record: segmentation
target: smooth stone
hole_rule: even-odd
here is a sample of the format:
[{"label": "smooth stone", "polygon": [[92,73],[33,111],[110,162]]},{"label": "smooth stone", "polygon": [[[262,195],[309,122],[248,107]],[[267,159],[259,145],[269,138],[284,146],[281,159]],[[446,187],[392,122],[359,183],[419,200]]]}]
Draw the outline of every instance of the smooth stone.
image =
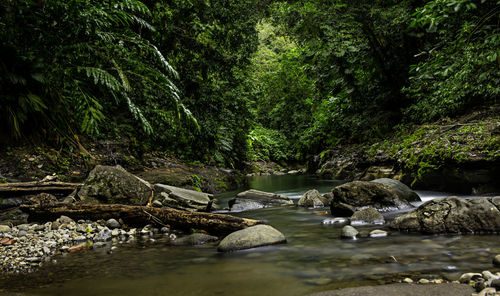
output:
[{"label": "smooth stone", "polygon": [[403,183],[397,180],[386,178],[379,178],[381,179],[377,179],[370,181],[372,182],[379,183],[388,186],[394,190],[395,190],[401,194],[404,199],[410,202],[418,201],[422,201],[421,200],[417,193],[413,191],[413,190]]},{"label": "smooth stone", "polygon": [[338,218],[328,218],[323,220],[322,223],[323,224],[325,225],[330,224],[345,224],[349,221],[348,220],[347,218],[336,217]]},{"label": "smooth stone", "polygon": [[370,232],[370,237],[386,237],[388,234],[389,233],[383,230],[379,230],[377,229]]},{"label": "smooth stone", "polygon": [[500,267],[500,254],[498,255],[497,255],[494,257],[492,262],[494,266],[499,267]]},{"label": "smooth stone", "polygon": [[58,218],[59,223],[64,224],[69,224],[74,223],[76,222],[72,219],[66,216],[63,215]]},{"label": "smooth stone", "polygon": [[413,283],[414,281],[410,278],[406,278],[402,281],[405,283]]},{"label": "smooth stone", "polygon": [[359,233],[355,228],[349,225],[347,225],[342,228],[341,235],[342,238],[356,239],[356,237]]},{"label": "smooth stone", "polygon": [[478,296],[493,296],[497,295],[496,293],[496,289],[491,287],[487,287],[489,288],[486,288],[482,290],[478,293]]},{"label": "smooth stone", "polygon": [[286,239],[284,235],[280,232],[274,228],[268,225],[256,225],[245,229],[234,232],[225,237],[220,243],[218,247],[218,251],[225,252],[246,249],[263,246],[277,244],[286,243]]},{"label": "smooth stone", "polygon": [[428,284],[431,282],[427,279],[423,279],[423,278],[419,280],[418,283],[421,284]]},{"label": "smooth stone", "polygon": [[0,225],[0,232],[10,232],[11,230],[11,228],[7,225]]},{"label": "smooth stone", "polygon": [[121,226],[121,224],[115,219],[112,218],[106,221],[106,226],[110,229],[120,228]]},{"label": "smooth stone", "polygon": [[483,276],[479,273],[465,273],[460,276],[459,281],[460,283],[467,284],[472,280],[474,280],[482,277]]}]

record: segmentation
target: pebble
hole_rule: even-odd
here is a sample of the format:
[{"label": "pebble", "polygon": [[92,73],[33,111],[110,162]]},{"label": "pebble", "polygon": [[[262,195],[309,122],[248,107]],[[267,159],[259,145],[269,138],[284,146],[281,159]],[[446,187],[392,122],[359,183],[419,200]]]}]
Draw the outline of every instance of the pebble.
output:
[{"label": "pebble", "polygon": [[420,284],[428,284],[431,282],[427,279],[422,278],[423,279],[421,279],[417,282]]},{"label": "pebble", "polygon": [[406,278],[402,281],[405,283],[413,283],[414,281],[410,278]]},{"label": "pebble", "polygon": [[500,267],[500,254],[498,255],[497,255],[494,257],[492,262],[494,266],[499,267]]},{"label": "pebble", "polygon": [[106,225],[109,229],[113,229],[120,228],[121,226],[121,224],[115,219],[110,219],[106,221]]},{"label": "pebble", "polygon": [[[8,275],[32,272],[46,261],[58,261],[52,256],[81,252],[100,246],[110,246],[110,250],[117,247],[111,248],[109,241],[113,238],[113,243],[134,242],[137,229],[133,228],[127,231],[119,228],[124,224],[114,219],[104,221],[92,222],[78,219],[78,223],[66,216],[62,216],[55,221],[42,224],[24,224],[13,227],[6,225],[0,225],[0,275]],[[151,235],[160,231],[149,224],[140,231]],[[165,233],[169,233],[171,228],[165,227],[160,230]],[[171,234],[171,239],[175,239],[175,235]]]}]

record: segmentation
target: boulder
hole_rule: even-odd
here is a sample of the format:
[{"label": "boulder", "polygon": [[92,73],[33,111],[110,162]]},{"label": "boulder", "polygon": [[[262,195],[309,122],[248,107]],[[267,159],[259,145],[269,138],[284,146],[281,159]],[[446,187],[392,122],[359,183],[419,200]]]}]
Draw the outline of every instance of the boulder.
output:
[{"label": "boulder", "polygon": [[379,178],[381,179],[376,179],[370,182],[372,182],[379,183],[388,186],[396,191],[400,193],[400,194],[405,200],[410,202],[421,201],[421,200],[417,193],[416,193],[406,185],[400,181],[388,178]]},{"label": "boulder", "polygon": [[180,188],[172,186],[160,184],[155,184],[155,198],[161,201],[162,206],[167,206],[173,208],[186,210],[191,211],[210,211],[214,200],[214,196],[210,194],[187,189]]},{"label": "boulder", "polygon": [[293,205],[293,201],[284,195],[280,195],[251,189],[240,193],[233,199],[231,199],[228,203],[231,211],[236,212],[263,208],[284,206],[287,205]]},{"label": "boulder", "polygon": [[173,245],[202,245],[211,242],[217,241],[219,237],[212,236],[207,234],[199,233],[193,233],[193,234],[174,240],[170,243]]},{"label": "boulder", "polygon": [[356,238],[359,233],[354,227],[347,225],[343,227],[341,233],[341,238],[356,239]]},{"label": "boulder", "polygon": [[376,210],[372,208],[368,208],[363,210],[357,211],[352,215],[350,219],[351,221],[351,225],[379,225],[384,224],[385,221],[383,216]]},{"label": "boulder", "polygon": [[268,225],[257,225],[241,230],[232,233],[225,237],[220,243],[218,247],[218,251],[225,252],[246,249],[263,246],[277,244],[286,243],[286,239],[284,235],[280,232],[274,228]]},{"label": "boulder", "polygon": [[131,205],[146,205],[152,193],[152,186],[147,182],[131,174],[120,166],[107,166],[97,165],[89,174],[82,187],[78,192],[78,196],[83,202],[90,203],[126,204]]},{"label": "boulder", "polygon": [[402,231],[434,234],[445,233],[491,233],[500,231],[500,196],[494,197],[482,197],[470,199],[464,199],[453,196],[442,199],[436,199],[428,201],[412,211],[402,216],[396,218],[391,224],[392,228]]},{"label": "boulder", "polygon": [[332,215],[345,217],[350,216],[357,210],[369,207],[374,208],[381,212],[399,210],[413,207],[409,202],[405,200],[399,192],[386,185],[374,182],[362,181],[354,181],[337,186],[332,190],[333,198],[330,205]]},{"label": "boulder", "polygon": [[298,206],[307,207],[325,207],[329,205],[329,201],[324,197],[320,194],[318,190],[313,189],[308,191],[302,195],[302,196],[298,202]]}]

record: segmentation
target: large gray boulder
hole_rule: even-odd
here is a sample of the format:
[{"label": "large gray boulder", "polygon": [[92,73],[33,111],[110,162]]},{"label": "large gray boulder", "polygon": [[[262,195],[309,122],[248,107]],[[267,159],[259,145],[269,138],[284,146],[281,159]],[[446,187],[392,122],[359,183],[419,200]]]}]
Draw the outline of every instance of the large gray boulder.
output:
[{"label": "large gray boulder", "polygon": [[285,205],[293,205],[293,201],[284,195],[280,195],[251,189],[240,193],[234,198],[229,201],[228,203],[231,211],[236,212],[263,208],[284,206]]},{"label": "large gray boulder", "polygon": [[214,197],[213,195],[205,193],[187,189],[180,188],[172,186],[161,184],[155,184],[155,199],[161,201],[162,205],[178,209],[186,210],[191,211],[209,211],[211,210]]},{"label": "large gray boulder", "polygon": [[220,243],[218,247],[218,251],[223,252],[227,252],[232,251],[252,248],[269,245],[277,244],[286,243],[286,239],[284,235],[280,232],[274,228],[268,225],[257,225],[241,230],[232,233],[225,237]]},{"label": "large gray boulder", "polygon": [[298,202],[298,206],[307,207],[325,207],[329,205],[329,200],[321,195],[318,190],[313,189],[308,191],[302,195]]},{"label": "large gray boulder", "polygon": [[391,224],[392,228],[402,231],[434,234],[445,233],[491,233],[500,231],[500,196],[494,197],[484,197],[469,199],[464,199],[454,196],[441,199],[435,199],[427,202],[410,212],[402,216],[396,218]]},{"label": "large gray boulder", "polygon": [[383,184],[395,190],[400,193],[401,196],[407,201],[412,202],[417,201],[421,201],[420,197],[413,190],[403,183],[397,180],[388,178],[379,178],[381,179],[377,179],[370,181],[373,182]]},{"label": "large gray boulder", "polygon": [[374,182],[362,181],[356,181],[352,182],[346,183],[332,189],[333,199],[330,204],[331,214],[335,216],[350,217],[355,211],[369,207],[377,209],[380,212],[384,212],[411,208],[412,206],[409,202],[405,200],[399,192],[386,185]]},{"label": "large gray boulder", "polygon": [[131,205],[146,205],[152,193],[152,186],[147,182],[133,175],[120,166],[107,166],[97,165],[89,174],[82,187],[78,192],[78,196],[83,202],[90,203],[126,204]]}]

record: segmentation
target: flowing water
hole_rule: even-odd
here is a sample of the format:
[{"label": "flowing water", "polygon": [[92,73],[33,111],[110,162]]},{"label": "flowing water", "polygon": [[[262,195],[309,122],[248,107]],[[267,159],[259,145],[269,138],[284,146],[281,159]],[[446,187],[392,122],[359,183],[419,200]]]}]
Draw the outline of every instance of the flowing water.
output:
[{"label": "flowing water", "polygon": [[[362,236],[357,240],[340,240],[341,225],[322,225],[321,221],[329,216],[326,209],[307,209],[290,206],[237,213],[238,216],[264,220],[285,234],[288,240],[287,244],[222,254],[217,252],[215,246],[188,247],[168,246],[162,238],[153,243],[146,241],[135,244],[122,244],[110,254],[104,249],[58,257],[56,264],[48,264],[36,273],[0,281],[0,292],[9,291],[10,295],[106,295],[111,296],[148,295],[304,295],[319,291],[351,286],[388,283],[408,276],[414,279],[434,277],[456,279],[460,273],[473,271],[492,270],[491,259],[500,252],[499,236],[492,235],[456,236],[436,236],[410,235],[393,232],[387,237],[370,238],[366,235],[373,229],[385,227],[358,227]],[[310,176],[271,176],[250,178],[250,188],[279,193],[297,199],[307,190],[316,188],[323,194],[339,183],[331,181],[320,180]],[[447,194],[434,192],[418,192],[424,201],[447,196]],[[228,192],[218,197],[222,206],[227,205],[227,201],[238,192]]]}]

